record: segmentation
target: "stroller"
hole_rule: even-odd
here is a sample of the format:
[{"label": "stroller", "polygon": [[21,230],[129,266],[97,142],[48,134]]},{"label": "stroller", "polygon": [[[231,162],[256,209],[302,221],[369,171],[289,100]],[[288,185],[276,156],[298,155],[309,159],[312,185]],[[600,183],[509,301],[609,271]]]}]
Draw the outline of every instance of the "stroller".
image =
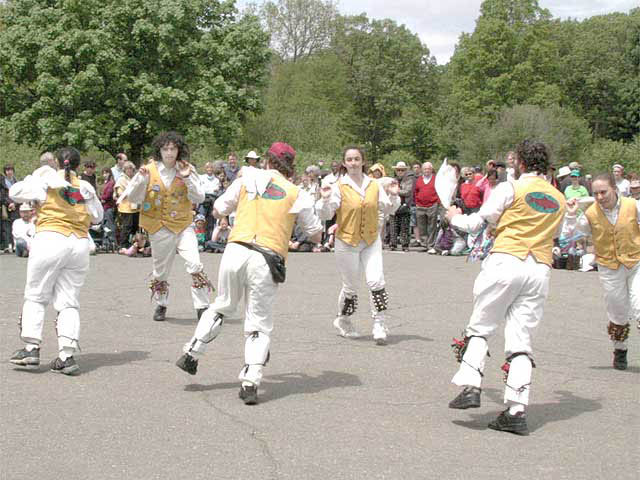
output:
[{"label": "stroller", "polygon": [[113,232],[103,224],[90,226],[89,233],[96,247],[96,252],[107,253],[114,253],[117,251],[115,240],[113,240]]}]

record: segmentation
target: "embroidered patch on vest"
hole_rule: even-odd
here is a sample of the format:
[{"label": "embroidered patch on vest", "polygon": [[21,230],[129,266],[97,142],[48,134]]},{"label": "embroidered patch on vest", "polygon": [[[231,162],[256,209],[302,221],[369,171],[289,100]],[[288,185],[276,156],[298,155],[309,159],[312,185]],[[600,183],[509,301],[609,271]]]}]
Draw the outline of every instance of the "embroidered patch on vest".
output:
[{"label": "embroidered patch on vest", "polygon": [[280,187],[270,182],[262,195],[262,198],[273,200],[281,200],[286,197],[286,192]]},{"label": "embroidered patch on vest", "polygon": [[60,196],[68,203],[73,206],[73,205],[85,203],[85,200],[80,192],[80,190],[74,187],[68,187],[60,190],[59,191]]},{"label": "embroidered patch on vest", "polygon": [[148,202],[144,202],[143,205],[143,210],[146,211],[150,210],[151,208],[151,204]]},{"label": "embroidered patch on vest", "polygon": [[535,210],[539,212],[546,213],[553,213],[559,210],[560,206],[558,202],[551,195],[540,192],[533,192],[526,195],[525,200],[527,204]]}]

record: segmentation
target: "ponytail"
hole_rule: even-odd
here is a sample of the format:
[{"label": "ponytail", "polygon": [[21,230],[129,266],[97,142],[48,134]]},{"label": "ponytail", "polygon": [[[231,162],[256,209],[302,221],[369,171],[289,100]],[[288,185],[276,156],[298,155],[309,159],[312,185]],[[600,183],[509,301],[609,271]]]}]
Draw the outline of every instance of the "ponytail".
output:
[{"label": "ponytail", "polygon": [[81,161],[80,154],[75,148],[71,147],[67,147],[60,149],[56,152],[56,156],[59,162],[59,164],[63,166],[65,173],[65,179],[67,182],[71,182],[71,171],[77,169]]}]

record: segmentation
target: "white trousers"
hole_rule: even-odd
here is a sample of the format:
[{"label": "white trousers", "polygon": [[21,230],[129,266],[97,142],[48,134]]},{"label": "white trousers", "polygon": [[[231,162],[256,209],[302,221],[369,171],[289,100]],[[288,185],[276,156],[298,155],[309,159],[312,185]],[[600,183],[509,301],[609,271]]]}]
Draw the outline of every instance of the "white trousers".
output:
[{"label": "white trousers", "polygon": [[[609,321],[617,325],[625,325],[632,321],[640,319],[640,262],[630,269],[622,265],[615,270],[599,265],[598,266],[599,277],[603,288],[607,315]],[[626,342],[621,342],[613,341],[614,348],[626,350]]]},{"label": "white trousers", "polygon": [[65,347],[78,349],[80,325],[78,310],[79,306],[78,296],[89,268],[89,242],[87,238],[79,238],[72,234],[68,237],[56,232],[44,231],[36,234],[33,240],[28,262],[21,327],[21,337],[25,342],[41,344],[46,306],[53,301],[53,308],[59,313],[56,326],[60,350]]},{"label": "white trousers", "polygon": [[[185,261],[185,266],[187,273],[192,274],[203,272],[203,265],[200,260],[197,238],[193,229],[190,225],[177,235],[164,227],[150,236],[153,264],[153,278],[165,282],[169,277],[176,253],[180,255]],[[206,308],[209,304],[209,291],[207,287],[196,289],[191,286],[191,293],[194,309]],[[153,297],[159,305],[165,306],[169,305],[168,292],[164,295],[157,294]]]},{"label": "white trousers", "polygon": [[[536,262],[531,255],[523,261],[512,255],[494,252],[483,261],[482,269],[475,281],[473,291],[474,297],[473,312],[464,335],[487,339],[493,334],[500,323],[504,321],[505,353],[507,357],[516,352],[532,353],[531,338],[533,331],[542,318],[544,305],[549,289],[550,269],[548,265]],[[485,356],[488,348],[484,339],[472,337],[457,374],[452,378],[452,383],[462,386],[467,385],[480,387]],[[523,355],[515,358],[511,365],[504,395],[505,403],[510,401],[527,405],[529,398],[529,385],[531,381],[531,361]]]},{"label": "white trousers", "polygon": [[[366,283],[370,291],[375,291],[385,288],[385,282],[383,268],[382,245],[381,237],[377,235],[375,241],[369,246],[363,240],[355,247],[344,242],[336,237],[335,242],[335,256],[342,281],[342,287],[338,302],[338,311],[340,316],[345,297],[352,297],[357,294],[358,285],[364,272]],[[377,312],[370,294],[371,315],[375,322],[384,322],[384,312]]]},{"label": "white trousers", "polygon": [[[203,314],[196,328],[195,334],[185,348],[185,352],[196,345],[195,353],[204,353],[207,344],[203,342],[210,333],[215,315],[233,316],[240,302],[245,298],[245,309],[244,332],[247,339],[245,343],[245,359],[247,364],[240,373],[239,379],[259,386],[262,375],[263,364],[268,353],[273,323],[271,312],[278,286],[273,280],[268,266],[262,254],[233,242],[227,244],[219,267],[217,296],[212,304]],[[260,332],[260,337],[251,336],[254,332]]]}]

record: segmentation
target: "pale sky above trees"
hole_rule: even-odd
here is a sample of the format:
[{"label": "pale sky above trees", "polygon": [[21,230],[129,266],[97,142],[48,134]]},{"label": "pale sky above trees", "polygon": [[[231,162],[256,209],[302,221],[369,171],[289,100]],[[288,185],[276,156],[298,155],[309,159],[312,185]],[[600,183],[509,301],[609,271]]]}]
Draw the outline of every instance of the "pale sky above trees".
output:
[{"label": "pale sky above trees", "polygon": [[[418,34],[422,42],[426,44],[432,54],[436,57],[438,64],[446,64],[452,55],[459,36],[462,32],[473,33],[482,0],[356,0],[337,0],[340,13],[350,15],[364,13],[371,19],[389,18],[407,26],[411,31]],[[593,16],[617,12],[626,12],[638,6],[638,0],[539,0],[540,7],[548,9],[554,17],[565,19],[570,17],[580,20]],[[239,0],[237,4],[239,8],[244,7],[250,0]],[[259,0],[254,0],[250,3],[263,3]]]}]

